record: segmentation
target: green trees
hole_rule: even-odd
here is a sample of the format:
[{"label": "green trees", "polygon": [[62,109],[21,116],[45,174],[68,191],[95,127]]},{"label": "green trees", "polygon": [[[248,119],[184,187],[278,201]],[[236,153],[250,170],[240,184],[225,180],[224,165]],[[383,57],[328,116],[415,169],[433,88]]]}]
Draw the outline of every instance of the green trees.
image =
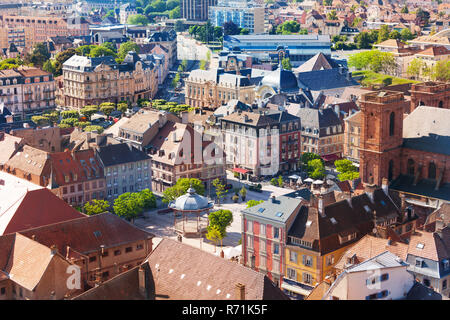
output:
[{"label": "green trees", "polygon": [[325,175],[325,169],[323,161],[320,159],[313,159],[308,162],[307,167],[307,171],[309,176],[313,179],[320,179],[324,177]]},{"label": "green trees", "polygon": [[414,79],[418,79],[421,73],[421,69],[423,68],[424,64],[424,63],[421,59],[415,58],[413,60],[412,59],[408,65],[407,70],[407,72],[408,76],[414,78]]},{"label": "green trees", "polygon": [[339,160],[336,160],[334,163],[336,170],[340,173],[337,178],[341,181],[352,180],[359,178],[359,172],[357,167],[355,167],[351,161],[347,159],[343,159]]},{"label": "green trees", "polygon": [[156,198],[152,192],[148,189],[141,190],[143,191],[133,193],[129,192],[120,195],[114,202],[113,208],[116,215],[130,221],[135,219],[136,217],[147,209],[154,208],[156,207]]},{"label": "green trees", "polygon": [[390,32],[389,35],[389,39],[392,39],[401,40],[402,36],[401,38],[401,33],[399,31],[395,30],[394,30]]},{"label": "green trees", "polygon": [[206,236],[209,240],[216,241],[220,240],[222,245],[223,238],[225,238],[227,233],[226,232],[226,228],[232,224],[233,220],[233,213],[229,210],[218,210],[210,213],[208,217],[209,221],[209,225],[207,229],[208,232]]},{"label": "green trees", "polygon": [[217,179],[213,180],[212,183],[215,188],[216,195],[217,197],[219,207],[220,205],[220,201],[225,193],[225,187],[226,189],[225,183],[224,185],[218,177]]},{"label": "green trees", "polygon": [[378,43],[380,43],[384,41],[389,39],[389,32],[390,34],[389,27],[386,25],[382,25],[379,31],[378,38]]},{"label": "green trees", "polygon": [[297,21],[293,20],[289,21],[286,21],[279,25],[278,26],[276,30],[277,35],[278,34],[287,35],[297,33],[300,31],[300,25]]},{"label": "green trees", "polygon": [[182,32],[186,29],[185,28],[183,21],[179,20],[178,20],[175,22],[174,29],[177,32]]},{"label": "green trees", "polygon": [[199,68],[202,70],[206,70],[207,61],[206,60],[202,60],[201,59]]},{"label": "green trees", "polygon": [[99,107],[96,105],[88,105],[81,109],[80,112],[90,120],[92,115],[99,111]]},{"label": "green trees", "polygon": [[138,14],[134,15],[130,15],[127,20],[127,22],[128,24],[139,25],[145,26],[149,24],[149,20],[147,17],[147,16],[141,14]]},{"label": "green trees", "polygon": [[50,124],[49,118],[45,116],[32,116],[31,118],[32,122],[33,122],[38,126],[45,126]]},{"label": "green trees", "polygon": [[447,60],[443,60],[439,61],[436,63],[431,71],[431,77],[433,80],[444,81],[450,81],[450,61],[448,58]]},{"label": "green trees", "polygon": [[129,42],[122,43],[119,48],[118,53],[118,58],[123,60],[128,53],[128,52],[133,51],[139,54],[140,48],[136,43],[132,41],[127,41]]},{"label": "green trees", "polygon": [[245,187],[242,187],[239,192],[243,201],[245,201],[246,197],[247,191]]},{"label": "green trees", "polygon": [[348,62],[348,67],[354,67],[359,70],[368,69],[374,72],[378,72],[389,73],[396,68],[396,64],[395,59],[392,53],[388,52],[382,52],[378,50],[373,50],[369,51],[365,51],[350,55]]},{"label": "green trees", "polygon": [[205,189],[204,185],[199,179],[191,178],[180,178],[174,186],[169,188],[164,191],[163,196],[163,202],[168,203],[176,199],[182,195],[186,194],[187,190],[192,186],[193,189],[195,189],[196,193],[200,195],[204,195]]},{"label": "green trees", "polygon": [[320,156],[318,154],[307,152],[306,152],[302,154],[301,159],[302,162],[304,166],[307,166],[308,162],[315,159],[320,159]]},{"label": "green trees", "polygon": [[84,131],[87,132],[94,132],[94,131],[100,134],[104,131],[104,128],[98,125],[88,125],[84,127]]},{"label": "green trees", "polygon": [[330,20],[338,20],[338,19],[337,15],[336,10],[332,10],[327,14],[327,18]]},{"label": "green trees", "polygon": [[94,199],[89,202],[86,203],[83,207],[83,212],[89,216],[105,212],[110,208],[110,205],[108,201],[104,200],[103,200]]},{"label": "green trees", "polygon": [[283,69],[287,70],[291,70],[292,69],[292,65],[290,59],[288,58],[283,58],[281,62]]},{"label": "green trees", "polygon": [[108,117],[116,108],[114,103],[102,103],[100,106],[100,111],[106,115]]},{"label": "green trees", "polygon": [[414,36],[409,29],[405,28],[406,29],[402,29],[400,33],[402,41],[403,41],[407,42],[406,41],[414,39]]},{"label": "green trees", "polygon": [[283,186],[283,178],[280,174],[277,180],[278,186],[281,187]]},{"label": "green trees", "polygon": [[125,113],[128,109],[128,103],[122,101],[117,104],[117,110],[123,112],[121,113]]},{"label": "green trees", "polygon": [[236,24],[231,21],[228,21],[223,24],[223,34],[226,35],[235,35],[239,34],[239,28]]},{"label": "green trees", "polygon": [[249,200],[247,203],[247,208],[249,208],[255,206],[264,202],[264,200]]},{"label": "green trees", "polygon": [[26,54],[25,58],[25,62],[28,64],[32,63],[34,67],[42,68],[45,62],[50,59],[51,56],[45,43],[36,43],[31,53],[32,54]]}]

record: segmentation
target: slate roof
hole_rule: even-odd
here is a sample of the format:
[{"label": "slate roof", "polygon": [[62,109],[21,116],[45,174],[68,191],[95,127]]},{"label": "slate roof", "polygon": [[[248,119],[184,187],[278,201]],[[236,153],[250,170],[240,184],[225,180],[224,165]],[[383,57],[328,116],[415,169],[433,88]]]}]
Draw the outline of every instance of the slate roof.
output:
[{"label": "slate roof", "polygon": [[348,79],[346,74],[341,74],[338,67],[337,68],[329,69],[321,70],[306,72],[299,73],[298,76],[299,83],[313,91],[327,90],[331,89],[347,87],[352,86],[359,86],[358,82],[352,78]]},{"label": "slate roof", "polygon": [[[323,129],[332,126],[336,126],[342,124],[341,121],[333,109],[329,108],[322,109],[308,108],[299,108],[296,114],[301,120],[301,124],[302,128],[319,129]],[[325,136],[326,132],[324,130],[320,130],[320,136]]]},{"label": "slate roof", "polygon": [[249,215],[254,217],[261,218],[274,221],[280,223],[285,223],[289,219],[291,215],[299,212],[301,207],[302,199],[295,198],[286,196],[280,196],[275,198],[275,200],[270,199],[262,203],[252,207],[243,209],[241,212],[245,215]]},{"label": "slate roof", "polygon": [[409,115],[403,120],[403,147],[416,150],[420,150],[435,153],[450,155],[450,126],[447,124],[450,123],[450,109],[436,108],[435,107],[419,106]]},{"label": "slate roof", "polygon": [[[374,226],[374,210],[376,213],[377,223],[400,216],[398,209],[382,189],[376,189],[373,194],[373,202],[367,193],[324,206],[322,216],[315,206],[303,207],[288,232],[288,235],[313,243],[312,250],[320,252],[324,254],[335,250],[356,241],[365,235],[371,232]],[[339,237],[348,235],[355,232],[357,237],[349,242],[340,243]]]},{"label": "slate roof", "polygon": [[146,153],[141,151],[134,147],[125,143],[120,144],[103,146],[98,148],[97,153],[102,162],[105,167],[127,163],[146,160],[150,159]]},{"label": "slate roof", "polygon": [[297,73],[306,72],[327,69],[337,68],[339,65],[330,58],[331,57],[325,56],[322,52],[318,52],[315,56],[308,60],[297,68],[293,69],[294,72],[299,72]]},{"label": "slate roof", "polygon": [[298,80],[292,71],[288,70],[283,70],[285,69],[279,67],[278,69],[271,72],[263,77],[261,81],[261,85],[264,86],[264,85],[272,87],[276,92],[288,92],[293,91],[298,92],[299,88]]},{"label": "slate roof", "polygon": [[[278,123],[270,117],[258,113],[248,112],[243,112],[241,113],[233,113],[227,116],[223,117],[222,121],[226,121],[248,125],[255,126],[255,127],[262,126],[273,125]],[[249,121],[245,121],[245,116],[247,116]]]},{"label": "slate roof", "polygon": [[450,183],[442,183],[437,191],[435,190],[436,184],[436,180],[424,179],[420,179],[415,186],[413,184],[414,180],[414,176],[404,175],[400,175],[393,181],[392,181],[389,187],[390,189],[400,191],[407,193],[443,200],[450,201]]},{"label": "slate roof", "polygon": [[436,292],[432,289],[416,281],[413,286],[409,291],[406,297],[406,300],[442,300],[442,295]]},{"label": "slate roof", "polygon": [[[148,289],[149,300],[236,300],[235,287],[237,283],[245,284],[245,300],[288,300],[288,297],[263,274],[234,262],[229,261],[194,247],[169,239],[163,239],[151,253],[142,265],[148,273],[146,279]],[[76,299],[103,299],[107,300],[122,299],[128,299],[128,293],[133,300],[145,298],[138,292],[138,266],[124,274],[120,275],[81,295]]]},{"label": "slate roof", "polygon": [[388,251],[386,251],[369,259],[355,266],[348,269],[347,270],[348,273],[365,271],[374,270],[378,270],[384,268],[391,268],[407,266],[407,264],[402,260],[398,259],[398,256]]}]

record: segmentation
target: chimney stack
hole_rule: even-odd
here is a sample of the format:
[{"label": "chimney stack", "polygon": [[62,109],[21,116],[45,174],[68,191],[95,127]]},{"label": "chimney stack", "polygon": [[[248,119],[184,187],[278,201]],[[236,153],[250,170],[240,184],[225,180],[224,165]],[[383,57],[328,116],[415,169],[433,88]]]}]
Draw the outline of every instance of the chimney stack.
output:
[{"label": "chimney stack", "polygon": [[177,141],[176,131],[175,130],[172,134],[172,141],[175,142]]},{"label": "chimney stack", "polygon": [[271,197],[271,202],[274,203],[276,202],[275,197],[273,194]]},{"label": "chimney stack", "polygon": [[385,194],[388,195],[388,179],[384,177],[383,179],[382,177],[382,188]]},{"label": "chimney stack", "polygon": [[188,112],[185,111],[181,113],[181,120],[183,121],[180,121],[184,124],[187,124],[188,122]]},{"label": "chimney stack", "polygon": [[236,293],[236,300],[245,300],[245,285],[240,283],[237,283],[235,287]]},{"label": "chimney stack", "polygon": [[318,204],[318,211],[321,217],[325,217],[325,215],[323,211],[323,199],[322,195],[319,195]]},{"label": "chimney stack", "polygon": [[147,272],[145,268],[141,265],[139,268],[138,272],[139,288],[139,292],[146,298],[144,299],[148,299],[148,289],[147,276]]}]

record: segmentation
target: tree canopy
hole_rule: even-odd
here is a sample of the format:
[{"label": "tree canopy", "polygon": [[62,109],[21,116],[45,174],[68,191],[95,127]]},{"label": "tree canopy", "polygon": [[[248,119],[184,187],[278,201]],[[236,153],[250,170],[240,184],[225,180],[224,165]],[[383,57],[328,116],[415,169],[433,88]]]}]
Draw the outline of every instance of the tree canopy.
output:
[{"label": "tree canopy", "polygon": [[186,194],[187,190],[191,187],[196,190],[196,193],[200,195],[204,195],[205,191],[205,187],[201,180],[194,178],[180,178],[174,186],[167,189],[163,192],[163,202],[166,203],[173,201],[182,195]]},{"label": "tree canopy", "polygon": [[102,213],[107,211],[111,207],[110,206],[109,202],[105,200],[93,199],[85,204],[83,207],[83,212],[88,215],[93,215]]}]

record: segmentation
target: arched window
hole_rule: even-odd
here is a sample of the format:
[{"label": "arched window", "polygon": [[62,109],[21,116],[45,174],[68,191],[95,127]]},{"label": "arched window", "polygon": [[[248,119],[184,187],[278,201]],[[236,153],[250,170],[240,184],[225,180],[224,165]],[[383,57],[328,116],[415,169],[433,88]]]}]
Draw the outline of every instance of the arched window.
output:
[{"label": "arched window", "polygon": [[415,171],[415,163],[413,159],[408,159],[407,164],[407,173],[410,175],[414,175]]},{"label": "arched window", "polygon": [[443,101],[441,101],[443,100],[439,101],[438,106],[439,108],[443,108]]},{"label": "arched window", "polygon": [[390,182],[393,178],[394,172],[394,164],[393,160],[390,160],[389,162],[388,175],[388,179]]},{"label": "arched window", "polygon": [[429,164],[428,171],[428,178],[431,179],[436,179],[436,164],[435,166],[434,162],[430,162]]},{"label": "arched window", "polygon": [[395,129],[395,113],[393,112],[392,111],[390,115],[389,130],[389,135],[392,136],[394,135]]}]

